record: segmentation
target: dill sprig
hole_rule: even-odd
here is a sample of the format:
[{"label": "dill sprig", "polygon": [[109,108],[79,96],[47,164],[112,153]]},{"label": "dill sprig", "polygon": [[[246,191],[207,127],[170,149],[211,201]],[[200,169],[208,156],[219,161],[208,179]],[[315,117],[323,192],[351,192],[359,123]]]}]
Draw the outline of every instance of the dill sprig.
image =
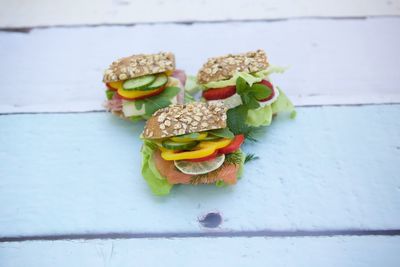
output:
[{"label": "dill sprig", "polygon": [[235,151],[235,152],[228,154],[225,155],[225,160],[222,166],[219,168],[215,170],[208,173],[196,175],[192,176],[190,183],[193,184],[209,184],[214,183],[220,180],[220,177],[218,177],[219,172],[224,168],[232,164],[236,165],[240,165],[243,161],[243,153],[239,150]]},{"label": "dill sprig", "polygon": [[242,152],[239,150],[236,151],[232,153],[228,154],[225,155],[225,163],[229,164],[233,164],[237,165],[241,164],[243,156]]},{"label": "dill sprig", "polygon": [[244,161],[245,164],[251,161],[259,159],[259,157],[254,154],[247,154]]}]

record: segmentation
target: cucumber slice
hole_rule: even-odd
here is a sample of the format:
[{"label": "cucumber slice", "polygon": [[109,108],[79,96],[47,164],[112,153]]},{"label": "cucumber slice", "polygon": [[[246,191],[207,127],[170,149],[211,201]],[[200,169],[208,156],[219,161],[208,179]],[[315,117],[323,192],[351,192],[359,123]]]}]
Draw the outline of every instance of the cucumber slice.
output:
[{"label": "cucumber slice", "polygon": [[154,82],[156,80],[156,76],[154,75],[147,75],[145,76],[138,77],[136,78],[130,79],[124,82],[122,86],[124,90],[141,90],[146,89],[147,91],[147,86]]},{"label": "cucumber slice", "polygon": [[199,140],[203,140],[207,137],[207,133],[205,132],[201,132],[203,133],[192,133],[184,135],[173,137],[171,139],[172,141],[177,142],[189,142]]},{"label": "cucumber slice", "polygon": [[202,140],[205,141],[213,141],[218,140],[223,138],[218,136],[216,136],[211,134],[209,135]]},{"label": "cucumber slice", "polygon": [[186,142],[175,142],[170,140],[166,140],[162,142],[162,146],[167,149],[174,150],[190,150],[190,149],[195,147],[199,143],[198,141]]},{"label": "cucumber slice", "polygon": [[157,75],[155,80],[147,87],[148,90],[153,89],[159,88],[165,85],[168,81],[168,76],[166,74],[162,73],[158,75]]},{"label": "cucumber slice", "polygon": [[191,175],[196,175],[208,173],[215,170],[219,168],[223,165],[225,159],[225,155],[223,154],[213,159],[208,161],[198,162],[193,162],[181,160],[179,161],[174,161],[175,166],[183,173]]}]

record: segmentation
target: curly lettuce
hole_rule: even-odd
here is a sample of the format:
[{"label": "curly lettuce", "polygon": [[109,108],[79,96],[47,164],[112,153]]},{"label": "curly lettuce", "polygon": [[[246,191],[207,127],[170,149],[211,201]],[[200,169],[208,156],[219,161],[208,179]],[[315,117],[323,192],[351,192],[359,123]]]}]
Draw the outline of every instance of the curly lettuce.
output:
[{"label": "curly lettuce", "polygon": [[243,79],[251,86],[255,83],[261,82],[264,79],[268,78],[269,75],[273,73],[283,73],[286,69],[286,68],[275,66],[271,66],[266,69],[255,73],[238,72],[231,78],[227,80],[217,81],[210,82],[203,85],[203,90],[205,90],[209,88],[219,88],[228,86],[232,86],[236,84],[236,80],[240,77]]},{"label": "curly lettuce", "polygon": [[264,126],[269,126],[271,123],[273,114],[285,112],[289,112],[291,118],[295,118],[296,114],[295,107],[285,94],[277,87],[279,91],[279,96],[276,101],[269,105],[255,109],[249,109],[247,114],[246,123],[247,125],[255,127]]},{"label": "curly lettuce", "polygon": [[272,114],[273,114],[272,110],[271,105],[265,105],[267,106],[256,108],[258,109],[252,109],[248,110],[246,120],[246,124],[250,126],[257,127],[264,126],[268,126],[271,124],[272,120]]},{"label": "curly lettuce", "polygon": [[197,83],[197,78],[194,76],[187,76],[186,82],[185,85],[185,92],[193,96],[194,95],[202,90],[202,86]]},{"label": "curly lettuce", "polygon": [[166,178],[161,175],[157,169],[154,162],[153,157],[153,153],[157,150],[157,145],[151,142],[146,140],[143,145],[141,150],[142,156],[142,174],[153,194],[158,196],[169,195],[170,191],[173,186],[167,182]]},{"label": "curly lettuce", "polygon": [[295,118],[297,113],[296,114],[295,108],[293,104],[289,99],[279,87],[276,88],[279,90],[279,96],[276,101],[271,104],[272,112],[274,114],[284,112],[290,112],[290,116],[292,119]]}]

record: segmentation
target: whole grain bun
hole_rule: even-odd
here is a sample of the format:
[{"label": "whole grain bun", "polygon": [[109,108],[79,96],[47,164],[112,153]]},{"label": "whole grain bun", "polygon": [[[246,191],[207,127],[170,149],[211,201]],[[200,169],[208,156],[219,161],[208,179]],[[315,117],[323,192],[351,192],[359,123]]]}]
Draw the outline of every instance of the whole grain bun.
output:
[{"label": "whole grain bun", "polygon": [[245,72],[249,73],[256,72],[266,69],[269,65],[266,54],[263,50],[259,50],[236,55],[230,54],[223,56],[211,58],[205,63],[199,71],[197,75],[197,79],[200,84],[205,84],[209,82],[216,81],[224,80],[233,77],[236,72]]},{"label": "whole grain bun", "polygon": [[227,109],[222,102],[209,103],[195,102],[185,104],[173,104],[165,108],[163,108],[154,113],[151,118],[147,122],[142,134],[145,139],[156,139],[180,135],[216,129],[225,128],[227,115],[226,114]]},{"label": "whole grain bun", "polygon": [[140,54],[122,58],[115,61],[105,70],[103,78],[103,82],[107,83],[125,80],[142,76],[150,74],[155,74],[175,70],[175,57],[173,53],[167,52],[161,52],[157,54]]}]

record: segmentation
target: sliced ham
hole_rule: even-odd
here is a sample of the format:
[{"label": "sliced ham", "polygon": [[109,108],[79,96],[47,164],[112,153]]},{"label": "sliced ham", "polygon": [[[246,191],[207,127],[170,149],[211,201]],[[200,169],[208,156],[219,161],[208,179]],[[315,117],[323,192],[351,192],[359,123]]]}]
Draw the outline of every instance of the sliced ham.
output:
[{"label": "sliced ham", "polygon": [[116,112],[121,112],[122,110],[123,104],[123,100],[119,97],[117,93],[116,93],[112,96],[114,97],[110,100],[107,100],[104,105],[107,111]]},{"label": "sliced ham", "polygon": [[176,78],[180,81],[183,86],[185,86],[186,82],[186,75],[184,71],[179,69],[177,69],[173,72],[172,77]]},{"label": "sliced ham", "polygon": [[[173,184],[189,184],[193,176],[191,175],[185,174],[176,169],[173,161],[167,161],[162,158],[160,151],[156,151],[153,155],[156,167],[159,171],[162,176],[166,177],[168,183]],[[212,175],[200,180],[198,183],[214,183],[220,180],[224,181],[227,184],[235,184],[237,181],[237,174],[239,169],[239,165],[229,164],[225,164],[218,169],[214,171]]]}]

